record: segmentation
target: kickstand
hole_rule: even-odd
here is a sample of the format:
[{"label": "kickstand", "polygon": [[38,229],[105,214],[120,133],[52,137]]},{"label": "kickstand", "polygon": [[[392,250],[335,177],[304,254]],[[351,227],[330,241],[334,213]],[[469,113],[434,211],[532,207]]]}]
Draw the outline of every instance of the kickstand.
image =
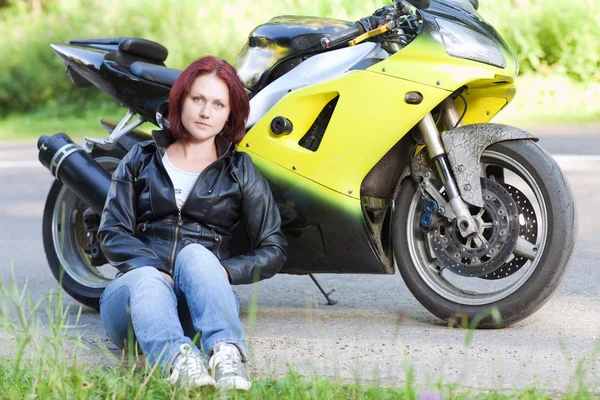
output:
[{"label": "kickstand", "polygon": [[316,279],[313,274],[309,274],[310,277],[317,286],[321,292],[327,300],[327,305],[334,305],[338,303],[338,301],[332,299],[328,296],[330,295],[336,290],[334,289],[327,293],[324,290],[321,286]]}]

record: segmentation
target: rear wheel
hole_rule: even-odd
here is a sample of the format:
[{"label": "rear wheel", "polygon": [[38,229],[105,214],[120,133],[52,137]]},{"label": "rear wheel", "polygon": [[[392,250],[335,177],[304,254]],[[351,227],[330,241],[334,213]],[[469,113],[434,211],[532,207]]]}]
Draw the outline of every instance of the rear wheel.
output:
[{"label": "rear wheel", "polygon": [[[399,270],[408,287],[418,300],[433,314],[445,320],[466,317],[470,320],[487,313],[493,307],[498,309],[502,318],[502,325],[508,325],[527,317],[540,308],[550,297],[564,277],[569,267],[575,244],[577,231],[575,209],[571,192],[562,172],[551,156],[531,141],[520,140],[497,143],[485,150],[481,158],[481,178],[484,208],[471,207],[471,211],[479,228],[478,232],[466,238],[459,236],[454,222],[449,221],[434,211],[436,204],[428,195],[423,195],[413,179],[406,179],[402,184],[396,203],[393,222],[393,244]],[[494,321],[488,316],[479,323],[478,327],[495,327]]]},{"label": "rear wheel", "polygon": [[[117,270],[106,261],[101,252],[97,238],[97,230],[100,218],[66,186],[56,180],[50,190],[46,200],[43,218],[43,239],[46,256],[51,270],[54,276],[68,294],[81,303],[99,310],[99,299],[104,289],[116,274]],[[124,149],[109,151],[95,149],[91,154],[92,158],[110,172],[114,171],[126,153]]]}]

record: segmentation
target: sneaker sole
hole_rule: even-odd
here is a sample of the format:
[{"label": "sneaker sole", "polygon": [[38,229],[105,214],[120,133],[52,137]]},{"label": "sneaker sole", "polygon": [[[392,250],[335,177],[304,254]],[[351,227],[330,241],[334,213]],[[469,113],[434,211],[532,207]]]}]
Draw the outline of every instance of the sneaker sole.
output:
[{"label": "sneaker sole", "polygon": [[217,383],[217,388],[221,390],[246,390],[246,391],[250,390],[252,386],[251,382],[247,380],[240,377],[234,377],[226,380],[222,380]]},{"label": "sneaker sole", "polygon": [[194,380],[195,379],[189,380],[179,380],[174,382],[167,377],[166,381],[173,385],[177,385],[183,388],[187,386],[194,387],[201,387],[212,386],[213,388],[217,388],[216,380],[209,376],[202,379]]},{"label": "sneaker sole", "polygon": [[191,385],[195,387],[200,387],[211,386],[216,389],[217,385],[215,381],[212,377],[208,376],[209,377],[206,377],[201,380],[196,380],[192,379],[189,383]]}]

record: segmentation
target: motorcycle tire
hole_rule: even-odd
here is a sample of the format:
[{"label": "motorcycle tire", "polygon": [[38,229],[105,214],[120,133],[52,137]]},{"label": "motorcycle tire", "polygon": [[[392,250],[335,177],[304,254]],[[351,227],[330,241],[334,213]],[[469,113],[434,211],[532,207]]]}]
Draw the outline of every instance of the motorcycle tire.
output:
[{"label": "motorcycle tire", "polygon": [[[501,268],[478,276],[464,276],[462,271],[442,266],[439,257],[434,257],[431,250],[441,251],[427,239],[428,232],[420,226],[424,203],[431,199],[421,193],[416,182],[412,178],[404,179],[396,199],[393,220],[393,247],[399,271],[409,289],[422,305],[433,314],[451,324],[458,325],[466,319],[470,327],[487,328],[497,328],[507,326],[528,317],[548,301],[564,278],[570,266],[575,247],[577,231],[577,219],[572,193],[562,171],[551,156],[531,140],[518,140],[496,143],[485,150],[481,158],[482,177],[486,178],[486,171],[493,171],[510,194],[513,201],[518,204],[518,237],[527,237],[536,244],[528,257],[505,259]],[[500,313],[501,321],[493,320],[491,311],[494,307]],[[448,233],[444,240],[453,239]],[[503,173],[498,174],[499,167]]]},{"label": "motorcycle tire", "polygon": [[[99,267],[92,265],[89,255],[83,250],[89,245],[83,221],[83,212],[87,210],[88,206],[76,196],[74,192],[57,180],[51,186],[45,205],[42,228],[43,242],[47,260],[52,273],[63,289],[72,297],[79,302],[94,309],[99,310],[99,299],[104,289],[113,278],[116,270],[109,265]],[[108,171],[112,173],[126,153],[125,149],[119,147],[110,151],[96,149],[92,151],[91,156]]]}]

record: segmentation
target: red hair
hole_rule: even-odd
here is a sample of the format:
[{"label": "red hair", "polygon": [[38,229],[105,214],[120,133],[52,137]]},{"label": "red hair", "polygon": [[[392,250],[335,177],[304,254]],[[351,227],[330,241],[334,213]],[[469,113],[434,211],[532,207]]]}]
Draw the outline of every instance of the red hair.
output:
[{"label": "red hair", "polygon": [[246,133],[245,125],[250,111],[249,100],[246,90],[234,67],[225,61],[212,56],[205,56],[195,61],[182,72],[171,89],[169,97],[169,110],[168,114],[169,128],[175,139],[188,140],[189,134],[183,125],[181,118],[181,113],[184,100],[188,95],[195,80],[200,76],[213,73],[227,85],[229,90],[230,114],[222,132],[223,139],[237,145]]}]

